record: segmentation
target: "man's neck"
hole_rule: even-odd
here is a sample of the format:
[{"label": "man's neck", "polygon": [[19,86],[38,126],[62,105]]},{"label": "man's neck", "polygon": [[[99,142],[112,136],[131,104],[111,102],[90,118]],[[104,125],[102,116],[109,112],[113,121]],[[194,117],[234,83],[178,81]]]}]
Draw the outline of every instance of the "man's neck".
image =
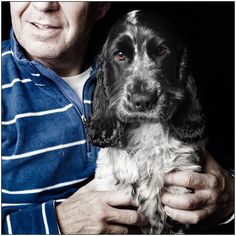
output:
[{"label": "man's neck", "polygon": [[63,60],[63,62],[62,62],[59,60],[54,60],[56,59],[51,60],[47,60],[39,61],[62,77],[67,77],[79,74],[83,72],[84,70],[88,68],[88,64],[86,60],[83,60],[83,58],[81,56],[80,59],[76,60]]}]

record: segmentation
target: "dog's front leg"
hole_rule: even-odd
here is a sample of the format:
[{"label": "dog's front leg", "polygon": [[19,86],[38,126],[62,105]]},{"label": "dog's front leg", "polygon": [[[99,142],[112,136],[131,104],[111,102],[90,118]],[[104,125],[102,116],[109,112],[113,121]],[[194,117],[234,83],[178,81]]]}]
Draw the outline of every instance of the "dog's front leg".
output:
[{"label": "dog's front leg", "polygon": [[133,191],[133,196],[135,200],[137,205],[139,206],[138,211],[147,217],[150,225],[146,227],[146,226],[141,228],[142,233],[147,234],[160,234],[162,231],[164,227],[166,218],[166,215],[163,209],[163,207],[161,203],[160,193],[164,183],[163,182],[163,177],[161,172],[150,175],[150,177],[149,178],[141,179],[140,180],[134,188]]},{"label": "dog's front leg", "polygon": [[114,176],[112,164],[111,159],[111,153],[109,150],[109,148],[104,148],[99,151],[99,152],[96,164],[97,165],[94,182],[95,189],[98,191],[108,191],[117,190],[116,181]]}]

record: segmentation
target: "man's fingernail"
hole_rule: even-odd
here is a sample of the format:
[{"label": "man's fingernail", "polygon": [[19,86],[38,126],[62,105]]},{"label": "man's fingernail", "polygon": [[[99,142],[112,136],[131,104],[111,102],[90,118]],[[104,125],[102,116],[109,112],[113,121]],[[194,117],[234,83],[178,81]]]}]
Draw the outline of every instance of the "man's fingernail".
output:
[{"label": "man's fingernail", "polygon": [[138,207],[138,205],[135,200],[131,200],[131,202],[132,206],[137,207]]},{"label": "man's fingernail", "polygon": [[169,217],[171,217],[170,208],[166,206],[165,205],[164,210]]}]

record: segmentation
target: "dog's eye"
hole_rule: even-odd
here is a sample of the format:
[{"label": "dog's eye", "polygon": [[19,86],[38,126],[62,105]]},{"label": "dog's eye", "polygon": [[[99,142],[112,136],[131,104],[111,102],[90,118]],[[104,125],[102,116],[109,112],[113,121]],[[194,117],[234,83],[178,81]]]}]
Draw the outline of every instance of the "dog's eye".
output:
[{"label": "dog's eye", "polygon": [[161,47],[158,47],[157,52],[159,56],[161,56],[165,54],[167,49],[167,48],[163,46],[159,46]]},{"label": "dog's eye", "polygon": [[115,59],[119,61],[124,61],[126,58],[125,54],[123,52],[119,52],[115,54]]}]

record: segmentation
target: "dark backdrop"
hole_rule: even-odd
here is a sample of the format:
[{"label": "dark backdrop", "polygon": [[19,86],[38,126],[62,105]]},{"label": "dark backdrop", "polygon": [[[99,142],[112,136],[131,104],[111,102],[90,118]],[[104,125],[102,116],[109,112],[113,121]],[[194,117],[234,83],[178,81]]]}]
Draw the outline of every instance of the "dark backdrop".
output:
[{"label": "dark backdrop", "polygon": [[[173,21],[176,26],[180,28],[190,49],[194,75],[197,82],[198,91],[200,100],[207,119],[208,133],[209,139],[208,148],[214,157],[219,160],[223,158],[223,164],[233,166],[234,160],[234,2],[113,2],[111,8],[105,18],[96,24],[92,36],[91,49],[95,45],[101,45],[105,38],[107,31],[113,22],[121,15],[131,10],[138,9],[143,9],[155,11],[167,16]],[[7,39],[9,34],[10,24],[9,3],[2,2],[2,40]]]}]

